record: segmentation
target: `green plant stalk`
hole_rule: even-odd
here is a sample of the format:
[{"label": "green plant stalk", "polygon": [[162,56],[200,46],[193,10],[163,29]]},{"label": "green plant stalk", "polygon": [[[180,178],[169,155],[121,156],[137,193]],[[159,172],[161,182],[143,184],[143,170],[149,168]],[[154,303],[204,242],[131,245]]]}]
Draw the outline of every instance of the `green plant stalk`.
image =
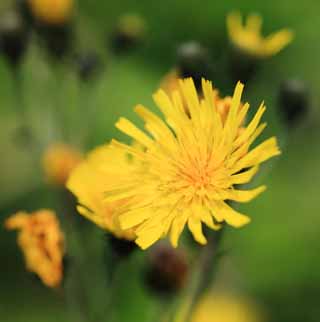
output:
[{"label": "green plant stalk", "polygon": [[206,246],[203,248],[201,253],[195,264],[195,268],[192,274],[191,279],[189,282],[189,286],[186,290],[182,298],[179,302],[178,307],[178,313],[174,316],[168,319],[168,321],[179,322],[189,322],[194,308],[198,301],[200,296],[205,292],[210,285],[210,282],[214,279],[216,270],[218,266],[219,250],[219,245],[220,245],[224,230],[223,228],[215,233],[211,233]]}]

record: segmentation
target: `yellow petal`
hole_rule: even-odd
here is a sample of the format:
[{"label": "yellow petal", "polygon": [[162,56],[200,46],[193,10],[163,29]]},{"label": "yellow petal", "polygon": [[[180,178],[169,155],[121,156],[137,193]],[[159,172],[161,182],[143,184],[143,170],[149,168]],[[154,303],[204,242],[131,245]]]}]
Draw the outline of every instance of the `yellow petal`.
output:
[{"label": "yellow petal", "polygon": [[184,214],[180,214],[173,220],[172,225],[170,232],[170,241],[173,247],[176,248],[178,245],[178,241],[181,234],[187,221],[188,217],[188,215]]},{"label": "yellow petal", "polygon": [[226,202],[222,202],[216,201],[218,202],[213,202],[213,209],[215,212],[219,212],[220,214],[228,224],[234,227],[239,228],[247,224],[251,221],[249,217],[236,211],[225,203]]},{"label": "yellow petal", "polygon": [[234,189],[226,191],[225,195],[226,199],[235,201],[240,202],[248,202],[255,198],[256,197],[261,193],[266,190],[266,186],[262,186],[255,189],[249,190],[236,190]]},{"label": "yellow petal", "polygon": [[208,242],[207,241],[204,235],[203,236],[201,221],[193,216],[191,216],[188,220],[188,227],[190,230],[195,240],[199,243],[203,245],[204,245]]},{"label": "yellow petal", "polygon": [[127,212],[119,216],[119,221],[121,229],[125,230],[133,227],[141,223],[145,220],[151,217],[150,211],[149,211],[142,209],[138,209],[134,210],[128,211]]},{"label": "yellow petal", "polygon": [[124,133],[133,138],[138,142],[144,146],[149,147],[153,144],[153,140],[149,137],[142,131],[133,124],[133,123],[128,120],[124,118],[120,118],[118,122],[116,123],[116,127]]},{"label": "yellow petal", "polygon": [[135,241],[138,246],[142,249],[145,250],[161,238],[163,232],[162,231],[159,227],[155,227],[151,228],[138,235],[138,237]]},{"label": "yellow petal", "polygon": [[257,165],[265,161],[274,156],[281,154],[281,153],[277,144],[277,141],[275,137],[271,137],[262,143],[252,150],[246,155],[241,159],[238,162],[233,170],[233,174],[239,171],[244,168],[246,168]]},{"label": "yellow petal", "polygon": [[279,52],[290,43],[292,42],[294,36],[293,32],[287,29],[284,29],[268,36],[265,40],[265,55],[270,56],[277,54]]},{"label": "yellow petal", "polygon": [[259,166],[255,166],[251,168],[251,169],[241,173],[233,175],[231,178],[232,185],[233,184],[244,184],[250,182],[251,180],[258,171],[259,170]]}]

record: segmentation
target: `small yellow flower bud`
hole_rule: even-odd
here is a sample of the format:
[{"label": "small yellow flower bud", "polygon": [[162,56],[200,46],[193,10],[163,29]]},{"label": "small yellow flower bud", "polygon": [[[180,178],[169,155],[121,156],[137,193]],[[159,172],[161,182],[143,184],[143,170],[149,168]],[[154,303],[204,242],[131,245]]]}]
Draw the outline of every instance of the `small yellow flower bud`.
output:
[{"label": "small yellow flower bud", "polygon": [[45,152],[43,156],[42,163],[43,168],[45,176],[48,182],[59,186],[65,184],[72,170],[79,164],[82,159],[81,153],[72,147],[61,143],[57,143],[50,146]]}]

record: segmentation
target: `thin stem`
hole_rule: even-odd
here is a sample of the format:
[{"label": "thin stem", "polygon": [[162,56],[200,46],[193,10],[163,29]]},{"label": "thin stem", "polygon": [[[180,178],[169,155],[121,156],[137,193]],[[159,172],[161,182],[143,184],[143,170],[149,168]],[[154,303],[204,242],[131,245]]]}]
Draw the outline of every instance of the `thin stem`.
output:
[{"label": "thin stem", "polygon": [[73,216],[75,211],[69,206],[73,204],[70,199],[66,190],[59,191],[59,197],[62,208],[61,212],[65,223],[67,235],[69,241],[68,246],[70,261],[70,269],[69,273],[71,277],[70,291],[70,295],[66,294],[67,298],[72,305],[75,306],[80,315],[74,320],[77,321],[91,322],[93,321],[90,310],[90,304],[88,298],[89,295],[83,273],[85,270],[86,265],[83,250],[78,233],[75,228],[76,224]]},{"label": "thin stem", "polygon": [[209,287],[210,283],[214,277],[216,268],[217,270],[217,259],[219,254],[218,250],[222,237],[224,229],[222,229],[216,233],[212,233],[208,239],[208,243],[203,249],[195,265],[195,269],[192,275],[190,283],[188,288],[185,293],[184,299],[180,302],[180,307],[182,302],[182,307],[177,316],[173,317],[169,320],[176,322],[189,322],[191,318],[192,313],[197,302],[199,298],[205,290]]}]

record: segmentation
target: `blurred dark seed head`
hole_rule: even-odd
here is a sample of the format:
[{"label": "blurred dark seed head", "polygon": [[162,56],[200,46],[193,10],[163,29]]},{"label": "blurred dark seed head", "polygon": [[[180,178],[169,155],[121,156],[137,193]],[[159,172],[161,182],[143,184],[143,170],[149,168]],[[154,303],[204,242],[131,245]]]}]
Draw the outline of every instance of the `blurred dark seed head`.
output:
[{"label": "blurred dark seed head", "polygon": [[36,30],[40,37],[41,42],[48,52],[50,56],[54,59],[61,60],[70,53],[73,47],[73,28],[71,24],[60,25],[54,26],[56,25],[51,25],[37,24]]},{"label": "blurred dark seed head", "polygon": [[23,20],[20,16],[16,11],[6,11],[0,18],[0,52],[5,56],[8,61],[12,66],[16,66],[20,63],[25,52],[27,48],[29,35],[29,31]]},{"label": "blurred dark seed head", "polygon": [[119,54],[128,52],[133,49],[137,48],[144,40],[146,31],[146,27],[144,19],[138,15],[134,14],[129,14],[121,16],[114,30],[111,35],[111,47],[115,53]]},{"label": "blurred dark seed head", "polygon": [[247,82],[251,80],[258,70],[260,61],[257,57],[253,56],[242,50],[233,46],[232,45],[230,51],[229,67],[233,83],[240,81],[246,84]]},{"label": "blurred dark seed head", "polygon": [[177,49],[177,66],[179,77],[184,78],[188,77],[192,77],[195,83],[197,89],[201,89],[201,78],[211,79],[212,73],[212,65],[210,60],[210,56],[208,50],[199,43],[195,41],[191,41],[181,44]]},{"label": "blurred dark seed head", "polygon": [[147,262],[147,268],[145,278],[147,286],[153,291],[158,294],[166,295],[173,294],[183,288],[186,284],[188,269],[188,265],[186,253],[180,249],[173,249],[170,245],[160,244],[154,247],[148,257]]},{"label": "blurred dark seed head", "polygon": [[113,255],[119,258],[125,258],[129,256],[131,254],[137,249],[137,245],[132,241],[127,240],[118,238],[112,235],[108,235],[108,238]]},{"label": "blurred dark seed head", "polygon": [[308,89],[306,85],[302,80],[296,79],[291,79],[283,82],[280,87],[278,97],[278,102],[280,110],[282,117],[288,126],[293,126],[297,124],[308,112],[310,108],[310,100],[309,93]]},{"label": "blurred dark seed head", "polygon": [[83,52],[76,55],[75,59],[78,75],[81,80],[85,82],[89,81],[95,78],[101,70],[102,68],[102,62],[98,54],[92,51],[86,51],[88,52]]}]

